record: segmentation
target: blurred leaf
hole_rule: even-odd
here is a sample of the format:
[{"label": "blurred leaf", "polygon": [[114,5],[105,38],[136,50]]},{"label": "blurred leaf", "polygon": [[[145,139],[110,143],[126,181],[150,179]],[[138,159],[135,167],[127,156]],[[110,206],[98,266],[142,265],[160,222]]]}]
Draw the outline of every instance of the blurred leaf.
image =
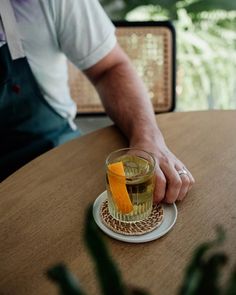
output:
[{"label": "blurred leaf", "polygon": [[70,273],[64,264],[59,264],[47,270],[47,274],[48,278],[57,283],[60,290],[60,294],[63,295],[85,295],[85,294],[80,288],[78,282],[71,272]]},{"label": "blurred leaf", "polygon": [[[216,239],[210,242],[202,244],[196,249],[194,254],[192,260],[187,268],[184,280],[182,285],[180,289],[179,295],[189,295],[208,294],[212,294],[216,295],[219,293],[214,293],[217,289],[217,282],[219,269],[226,261],[226,257],[220,253],[212,256],[207,260],[204,258],[205,254],[213,247],[220,244],[224,240],[225,236],[222,228],[217,228],[217,235]],[[207,282],[208,278],[213,280],[211,282]]]},{"label": "blurred leaf", "polygon": [[131,288],[133,289],[129,290],[128,295],[149,295],[149,293],[147,291],[136,288]]},{"label": "blurred leaf", "polygon": [[208,1],[204,0],[200,0],[189,4],[184,7],[188,13],[198,13],[204,11],[220,10],[224,10],[229,11],[236,10],[236,1],[228,0],[214,0]]},{"label": "blurred leaf", "polygon": [[232,273],[227,286],[228,286],[226,290],[225,295],[236,295],[236,268],[235,268]]},{"label": "blurred leaf", "polygon": [[85,239],[86,243],[94,262],[95,262],[96,269],[98,280],[101,285],[102,293],[104,295],[123,295],[127,294],[126,289],[123,283],[119,272],[115,264],[109,254],[100,232],[100,231],[94,220],[92,210],[92,205],[87,212],[85,231]]},{"label": "blurred leaf", "polygon": [[227,258],[225,254],[221,253],[217,253],[212,256],[207,260],[205,264],[202,265],[202,271],[203,273],[202,280],[199,286],[196,294],[212,294],[217,295],[221,294],[221,292],[219,284],[219,280],[221,267],[225,265]]}]

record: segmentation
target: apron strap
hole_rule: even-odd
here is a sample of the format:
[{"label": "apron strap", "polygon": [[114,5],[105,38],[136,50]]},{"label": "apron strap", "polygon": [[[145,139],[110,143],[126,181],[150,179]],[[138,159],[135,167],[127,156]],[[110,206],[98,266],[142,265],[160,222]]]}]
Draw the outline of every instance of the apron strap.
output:
[{"label": "apron strap", "polygon": [[0,0],[0,12],[4,29],[5,31],[7,42],[11,56],[13,60],[20,58],[25,57],[25,56],[17,26],[17,24],[15,16],[10,0]]}]

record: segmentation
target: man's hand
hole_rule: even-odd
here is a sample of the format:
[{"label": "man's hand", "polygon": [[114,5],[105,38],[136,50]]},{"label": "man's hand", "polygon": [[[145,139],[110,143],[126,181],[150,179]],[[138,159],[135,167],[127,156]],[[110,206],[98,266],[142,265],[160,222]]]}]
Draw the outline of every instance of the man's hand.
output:
[{"label": "man's hand", "polygon": [[132,144],[132,147],[140,148],[146,150],[150,152],[155,156],[156,162],[156,169],[155,173],[156,175],[154,197],[154,202],[159,203],[161,202],[172,203],[176,201],[182,201],[192,187],[195,182],[194,178],[190,172],[182,162],[169,150],[164,141],[162,137],[156,143],[154,142],[150,143],[144,142],[137,144]]}]

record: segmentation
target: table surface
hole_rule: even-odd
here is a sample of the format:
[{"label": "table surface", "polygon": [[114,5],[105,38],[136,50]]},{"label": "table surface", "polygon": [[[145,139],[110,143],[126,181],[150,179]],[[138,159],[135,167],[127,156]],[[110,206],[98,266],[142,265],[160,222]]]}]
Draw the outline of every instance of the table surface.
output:
[{"label": "table surface", "polygon": [[[104,162],[107,155],[117,148],[125,147],[127,143],[116,127],[112,126],[95,132],[72,141],[50,151],[31,162],[0,184],[0,294],[23,295],[32,294],[58,294],[54,284],[48,281],[44,273],[47,268],[61,261],[65,262],[79,279],[82,286],[88,290],[88,294],[99,294],[91,259],[85,247],[82,237],[86,209],[105,188],[105,177]],[[150,294],[175,294],[180,285],[186,265],[198,243],[214,238],[216,225],[222,224],[228,234],[223,248],[230,257],[229,267],[236,259],[236,202],[236,138],[235,134],[236,118],[236,111],[205,111],[200,112],[173,113],[158,115],[157,120],[169,147],[186,165],[195,177],[196,184],[183,203],[178,203],[178,218],[176,224],[168,234],[157,240],[141,244],[131,244],[118,241],[103,234],[108,246],[122,273],[125,281],[130,285],[135,285],[150,290]]]}]

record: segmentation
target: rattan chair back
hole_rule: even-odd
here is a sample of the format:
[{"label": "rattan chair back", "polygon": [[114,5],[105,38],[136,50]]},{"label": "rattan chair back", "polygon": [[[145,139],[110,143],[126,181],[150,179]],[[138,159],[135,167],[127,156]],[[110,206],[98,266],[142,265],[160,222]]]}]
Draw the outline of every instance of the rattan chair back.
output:
[{"label": "rattan chair back", "polygon": [[[117,28],[116,33],[118,41],[120,45],[130,58],[138,73],[144,82],[148,90],[150,99],[151,99],[155,113],[169,112],[174,110],[175,106],[176,64],[176,47],[175,32],[174,28],[170,22],[165,21],[163,22],[113,22]],[[69,63],[69,84],[72,97],[76,101],[78,108],[78,113],[83,114],[93,114],[104,113],[104,109],[97,93],[94,87],[84,75],[72,65]]]}]

